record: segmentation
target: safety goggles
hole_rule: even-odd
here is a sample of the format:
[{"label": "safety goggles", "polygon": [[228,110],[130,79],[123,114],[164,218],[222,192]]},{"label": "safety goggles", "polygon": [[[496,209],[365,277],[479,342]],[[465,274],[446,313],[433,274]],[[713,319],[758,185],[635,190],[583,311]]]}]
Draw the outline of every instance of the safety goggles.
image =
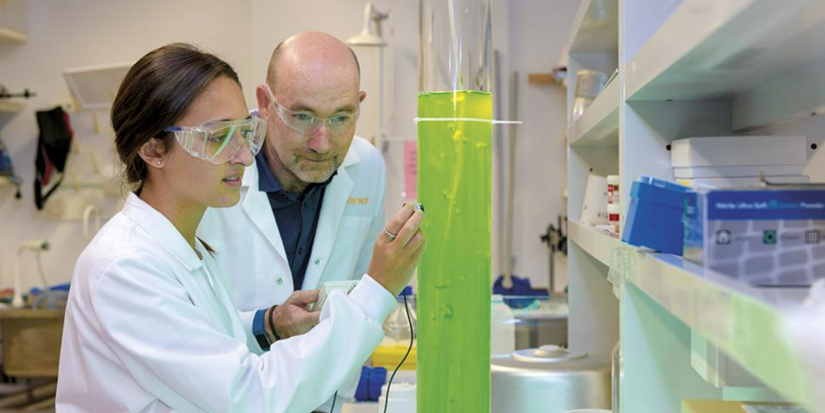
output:
[{"label": "safety goggles", "polygon": [[242,146],[246,146],[253,157],[261,150],[266,134],[266,121],[256,117],[252,117],[246,120],[236,121],[223,121],[206,123],[200,126],[192,127],[174,126],[166,128],[165,132],[173,133],[178,141],[187,153],[194,157],[207,161],[213,164],[222,164],[231,160]]},{"label": "safety goggles", "polygon": [[285,125],[297,133],[304,136],[310,135],[319,129],[322,124],[326,125],[327,130],[333,135],[340,135],[348,131],[354,125],[360,114],[360,107],[353,112],[339,112],[332,116],[324,118],[315,116],[312,112],[306,111],[293,111],[282,106],[276,101],[274,96],[267,85],[266,89],[269,96],[270,102],[277,112],[278,116]]}]

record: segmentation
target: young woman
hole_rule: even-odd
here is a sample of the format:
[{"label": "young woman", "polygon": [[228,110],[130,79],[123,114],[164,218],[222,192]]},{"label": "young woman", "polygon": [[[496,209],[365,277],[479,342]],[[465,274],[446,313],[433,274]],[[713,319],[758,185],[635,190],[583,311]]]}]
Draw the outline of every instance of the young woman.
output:
[{"label": "young woman", "polygon": [[394,298],[409,281],[426,242],[419,228],[423,215],[405,206],[384,230],[397,236],[378,237],[369,272],[348,295],[334,292],[326,301],[319,324],[307,334],[274,343],[267,353],[242,326],[225,279],[219,272],[211,254],[220,254],[196,238],[196,229],[207,207],[228,207],[239,201],[242,174],[264,142],[266,123],[249,115],[235,70],[218,58],[183,44],[172,44],[150,52],[133,66],[122,83],[112,109],[116,148],[134,192],[128,194],[124,208],[103,227],[76,262],[65,322],[58,381],[57,410],[63,412],[310,412],[351,381],[382,338],[381,323],[395,304]]}]

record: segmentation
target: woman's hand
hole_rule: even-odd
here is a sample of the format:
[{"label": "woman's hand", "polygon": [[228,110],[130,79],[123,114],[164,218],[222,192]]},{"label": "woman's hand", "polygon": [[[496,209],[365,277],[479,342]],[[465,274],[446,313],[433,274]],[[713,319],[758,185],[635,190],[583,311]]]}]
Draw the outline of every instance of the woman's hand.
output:
[{"label": "woman's hand", "polygon": [[397,296],[410,281],[416,266],[426,246],[426,242],[424,234],[420,227],[424,217],[423,210],[415,210],[411,204],[407,204],[398,211],[379,236],[376,241],[368,274],[390,292],[393,296]]}]

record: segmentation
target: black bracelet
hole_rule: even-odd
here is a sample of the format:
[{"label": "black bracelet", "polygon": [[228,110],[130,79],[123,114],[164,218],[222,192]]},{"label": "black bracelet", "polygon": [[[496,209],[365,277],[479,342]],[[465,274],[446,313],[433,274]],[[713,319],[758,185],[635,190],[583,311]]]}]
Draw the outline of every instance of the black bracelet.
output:
[{"label": "black bracelet", "polygon": [[275,327],[274,318],[274,312],[278,305],[273,305],[270,310],[270,315],[268,319],[269,325],[272,333],[275,338],[273,342],[281,340],[281,338],[277,332]]}]

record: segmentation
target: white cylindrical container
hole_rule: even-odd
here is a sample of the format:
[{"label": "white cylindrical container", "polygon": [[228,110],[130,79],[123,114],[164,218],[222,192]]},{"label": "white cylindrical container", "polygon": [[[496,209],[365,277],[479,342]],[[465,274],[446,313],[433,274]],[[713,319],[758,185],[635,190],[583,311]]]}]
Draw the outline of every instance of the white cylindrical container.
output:
[{"label": "white cylindrical container", "polygon": [[620,181],[618,175],[607,175],[606,179],[608,187],[608,204],[620,204],[620,196],[619,189]]},{"label": "white cylindrical container", "polygon": [[608,221],[611,228],[611,232],[618,234],[620,227],[620,219],[621,209],[620,205],[613,203],[607,205]]},{"label": "white cylindrical container", "polygon": [[516,337],[515,328],[516,320],[515,315],[511,308],[504,302],[501,295],[492,295],[491,322],[491,355],[509,354],[515,351],[516,343]]},{"label": "white cylindrical container", "polygon": [[585,194],[584,202],[582,207],[581,220],[584,223],[595,226],[608,224],[606,208],[607,206],[606,177],[590,174],[588,178]]},{"label": "white cylindrical container", "polygon": [[383,413],[385,404],[387,403],[387,413],[416,413],[417,409],[416,398],[416,384],[403,383],[392,383],[392,384],[387,402],[387,384],[382,387],[382,393],[378,401],[378,413]]}]

